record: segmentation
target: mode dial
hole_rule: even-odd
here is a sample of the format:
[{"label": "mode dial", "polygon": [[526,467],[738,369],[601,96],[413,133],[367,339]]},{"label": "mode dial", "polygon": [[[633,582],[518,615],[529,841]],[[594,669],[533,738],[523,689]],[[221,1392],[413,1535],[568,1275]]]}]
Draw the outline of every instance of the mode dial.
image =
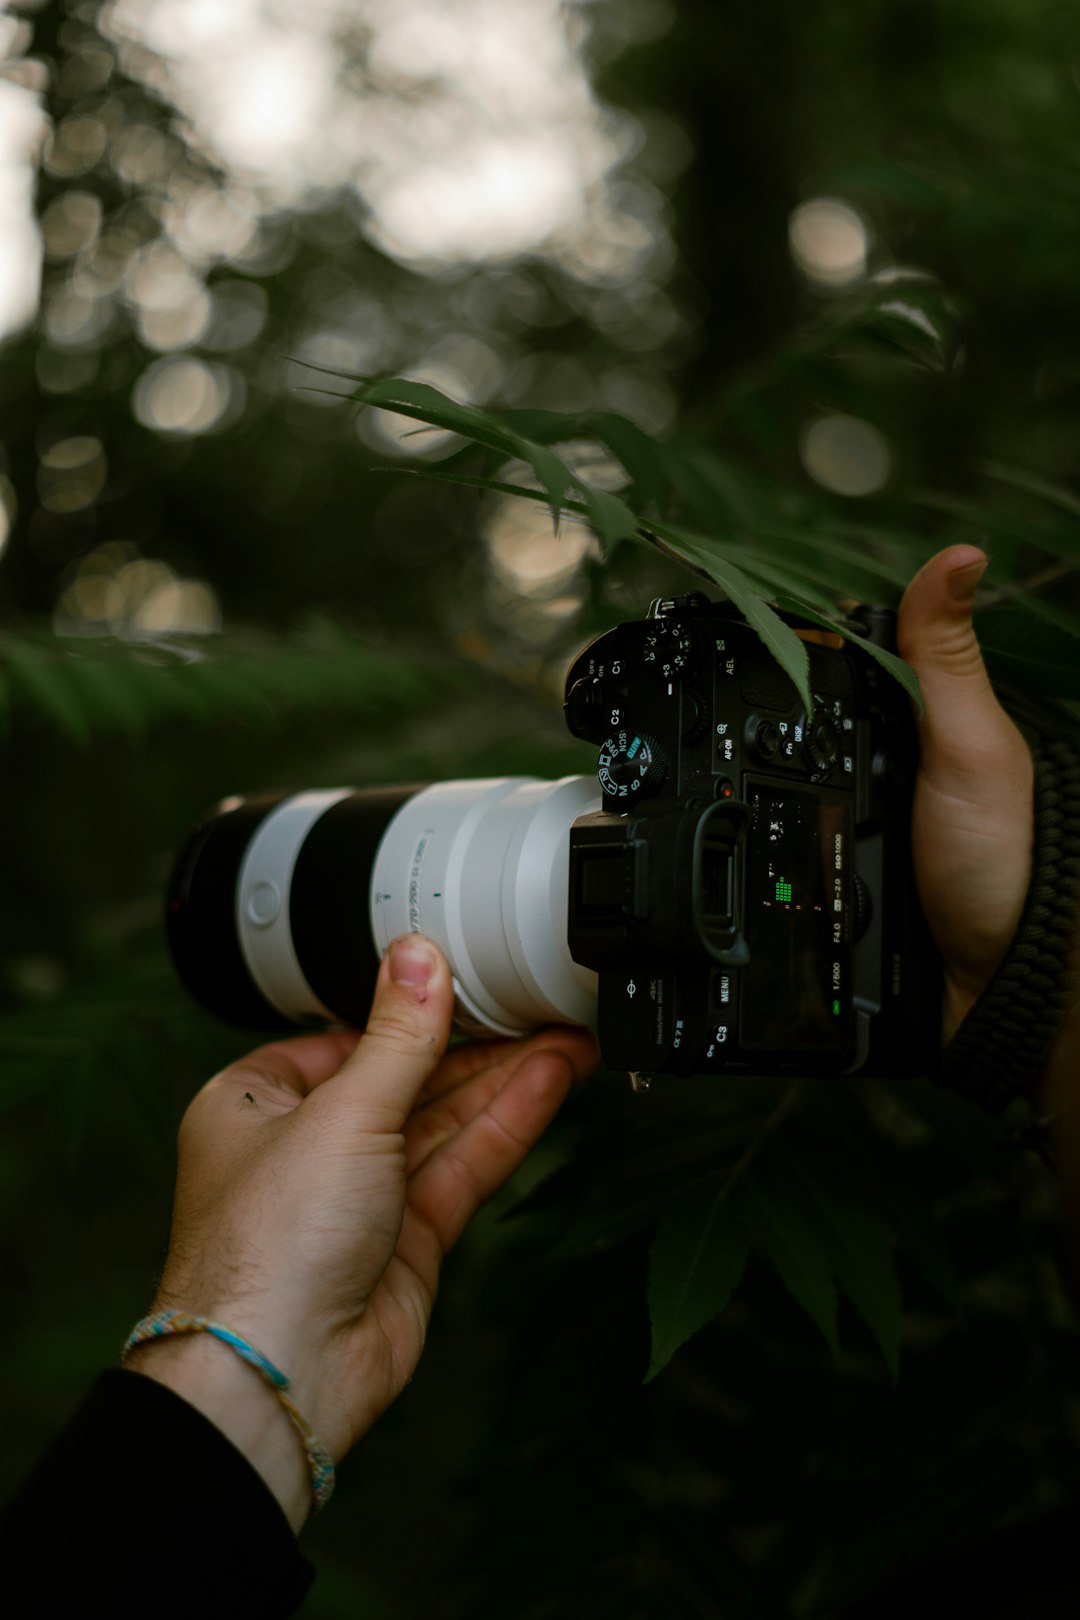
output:
[{"label": "mode dial", "polygon": [[668,681],[680,678],[690,671],[696,662],[697,648],[695,634],[690,626],[677,620],[650,620],[644,639],[642,657],[645,667],[659,678]]},{"label": "mode dial", "polygon": [[619,801],[623,808],[629,808],[629,802],[656,792],[663,786],[667,776],[667,759],[653,738],[629,730],[621,731],[604,741],[598,759],[598,778],[606,799]]}]

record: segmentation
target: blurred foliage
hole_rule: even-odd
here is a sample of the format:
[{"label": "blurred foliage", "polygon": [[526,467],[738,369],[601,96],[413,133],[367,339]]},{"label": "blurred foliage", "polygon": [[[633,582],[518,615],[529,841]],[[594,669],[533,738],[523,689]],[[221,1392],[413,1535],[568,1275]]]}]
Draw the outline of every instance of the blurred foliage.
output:
[{"label": "blurred foliage", "polygon": [[[164,960],[159,903],[171,853],[195,816],[225,792],[591,767],[557,715],[562,669],[586,636],[707,575],[752,614],[781,657],[797,657],[765,601],[830,620],[848,595],[893,602],[916,567],[943,544],[969,540],[992,554],[976,622],[997,676],[1068,705],[1080,698],[1080,313],[1077,308],[1080,31],[1050,0],[872,0],[860,7],[772,0],[751,8],[622,0],[548,8],[595,90],[595,124],[619,155],[585,189],[581,239],[549,232],[518,251],[420,260],[393,246],[362,176],[286,201],[229,165],[180,99],[162,52],[119,22],[139,7],[49,0],[13,9],[3,91],[42,99],[48,120],[36,187],[45,263],[36,319],[7,340],[0,377],[1,687],[9,861],[0,967],[0,1185],[7,1306],[0,1355],[12,1405],[4,1476],[13,1482],[145,1306],[166,1235],[174,1126],[199,1080],[249,1043],[188,1006]],[[576,1095],[519,1180],[475,1224],[452,1262],[418,1379],[344,1469],[337,1504],[307,1538],[321,1575],[304,1613],[329,1616],[824,1616],[942,1545],[1041,1513],[1077,1491],[1080,1382],[1076,1316],[1061,1280],[1054,1185],[1011,1132],[927,1084],[672,1083],[641,1099],[604,1074]],[[374,11],[333,37],[342,85],[439,117],[438,78],[380,79]]]}]

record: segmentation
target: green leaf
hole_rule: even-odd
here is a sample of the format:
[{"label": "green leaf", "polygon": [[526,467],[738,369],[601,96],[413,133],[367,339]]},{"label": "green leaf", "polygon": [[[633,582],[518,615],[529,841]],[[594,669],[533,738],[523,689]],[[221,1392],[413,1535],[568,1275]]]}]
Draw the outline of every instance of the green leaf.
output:
[{"label": "green leaf", "polygon": [[809,683],[809,662],[806,647],[799,637],[753,589],[744,573],[705,538],[667,525],[650,524],[649,529],[661,538],[674,555],[695,561],[702,572],[719,585],[760,637],[766,647],[792,680],[808,713],[814,708]]},{"label": "green leaf", "polygon": [[[835,610],[834,578],[828,570],[808,568],[801,563],[780,565],[756,547],[752,552],[740,554],[739,566],[751,583],[774,602],[780,593],[797,594],[807,600],[816,602],[822,611],[831,612]],[[703,569],[699,569],[706,578],[710,577]]]},{"label": "green leaf", "polygon": [[641,539],[639,520],[626,504],[616,496],[606,491],[595,489],[579,478],[578,483],[587,516],[608,553],[621,541]]},{"label": "green leaf", "polygon": [[884,1223],[876,1212],[842,1190],[793,1155],[786,1155],[794,1179],[804,1194],[804,1215],[816,1230],[834,1276],[867,1325],[881,1349],[894,1382],[898,1374],[901,1325],[901,1299],[892,1246]]},{"label": "green leaf", "polygon": [[[836,593],[836,571],[818,559],[823,551],[848,563],[849,589],[859,580],[898,586],[907,581],[904,569],[850,543],[795,527],[758,522],[756,505],[743,480],[701,446],[661,448],[625,419],[606,413],[571,415],[538,411],[488,413],[454,402],[429,385],[386,378],[366,384],[351,396],[362,404],[397,410],[462,435],[509,459],[522,460],[535,471],[544,493],[489,476],[471,476],[447,469],[424,469],[419,475],[548,501],[557,520],[564,508],[586,516],[608,552],[622,540],[645,537],[723,589],[791,679],[808,711],[812,707],[806,647],[755,588],[755,576],[792,592],[792,599],[802,598],[810,582]],[[740,544],[747,553],[740,566],[709,537],[653,520],[645,527],[623,499],[592,486],[523,430],[548,440],[586,433],[605,443],[631,474],[637,498],[659,505],[665,501],[670,480],[700,513],[726,517],[733,507],[757,533]],[[860,641],[867,651],[904,684],[918,704],[917,683],[905,664],[887,652]],[[809,555],[792,561],[793,545]],[[816,606],[804,603],[804,611],[813,614]]]},{"label": "green leaf", "polygon": [[15,697],[49,718],[73,742],[80,746],[88,745],[93,735],[93,723],[65,666],[54,662],[42,645],[10,635],[3,643],[3,658],[11,689]]},{"label": "green leaf", "polygon": [[520,437],[547,445],[579,439],[588,435],[586,414],[579,412],[563,412],[539,408],[517,408],[491,413],[500,423]]},{"label": "green leaf", "polygon": [[575,1258],[585,1258],[606,1252],[657,1222],[676,1199],[697,1181],[712,1182],[715,1171],[712,1167],[699,1178],[681,1176],[640,1182],[615,1194],[611,1189],[591,1201],[589,1206],[568,1221],[560,1216],[557,1239],[549,1258],[556,1263]]},{"label": "green leaf", "polygon": [[752,531],[760,521],[760,509],[756,494],[743,474],[705,445],[681,442],[665,447],[665,460],[671,482],[691,514],[710,528],[721,527]]},{"label": "green leaf", "polygon": [[[1080,562],[1080,536],[1073,522],[1054,513],[1041,515],[1039,519],[999,511],[965,499],[935,492],[922,492],[916,498],[919,504],[954,518],[975,531],[974,539],[977,544],[993,547],[994,579],[1014,582],[1013,593],[1038,586],[1044,571],[1038,569],[1029,588],[1024,577],[1018,577],[1018,569],[1031,576],[1031,553],[1034,548],[1060,560],[1064,567],[1054,572],[1057,578]],[[967,540],[969,536],[961,532],[960,538]]]},{"label": "green leaf", "polygon": [[77,682],[95,731],[117,729],[133,739],[142,736],[148,728],[154,705],[146,702],[149,685],[145,678],[146,672],[132,660],[127,666],[119,663],[108,664],[92,656],[80,656],[71,655],[65,671],[67,678]]},{"label": "green leaf", "polygon": [[[994,461],[976,462],[976,467],[988,477],[1038,498],[1075,519],[1080,517],[1080,499],[1071,490],[1026,469],[1016,468]],[[1080,551],[1080,532],[1075,537],[1076,548]]]},{"label": "green leaf", "polygon": [[976,615],[976,628],[980,644],[993,672],[1005,675],[1027,691],[1060,698],[1080,698],[1080,637],[1019,604],[1008,606],[988,609]]},{"label": "green leaf", "polygon": [[561,1215],[557,1242],[550,1254],[553,1261],[590,1256],[604,1252],[662,1219],[675,1203],[700,1190],[707,1191],[716,1183],[719,1154],[730,1154],[740,1147],[755,1123],[751,1120],[737,1122],[734,1131],[715,1138],[704,1138],[707,1151],[690,1150],[699,1167],[695,1169],[686,1164],[677,1168],[640,1175],[625,1183],[615,1180],[589,1189],[588,1202],[569,1217]]},{"label": "green leaf", "polygon": [[[912,565],[912,554],[908,548],[899,549],[867,527],[844,530],[841,526],[830,524],[827,530],[821,522],[794,524],[768,516],[756,528],[751,543],[757,546],[765,544],[775,548],[780,556],[794,548],[819,561],[833,557],[840,566],[831,571],[832,599],[849,596],[867,597],[870,585],[875,598],[879,595],[882,583],[889,587],[889,595],[902,593],[918,564]],[[918,556],[919,564],[930,554],[930,549],[924,546]],[[893,559],[880,554],[887,550],[893,552]]]},{"label": "green leaf", "polygon": [[510,415],[500,416],[457,403],[429,385],[400,379],[388,379],[367,384],[349,396],[362,405],[392,410],[467,437],[510,460],[523,460],[532,470],[543,489],[556,524],[570,497],[577,497],[606,550],[611,550],[619,541],[637,537],[638,520],[630,508],[613,493],[593,487],[552,451],[514,429]]},{"label": "green leaf", "polygon": [[851,562],[851,551],[846,551],[843,569],[830,563],[827,557],[801,546],[796,553],[790,543],[759,532],[752,537],[739,538],[739,564],[748,572],[752,571],[770,582],[770,588],[805,595],[811,594],[832,611],[841,595],[871,600],[880,596],[881,577],[872,571]]},{"label": "green leaf", "polygon": [[577,480],[560,458],[545,448],[506,427],[490,414],[454,401],[429,384],[395,378],[369,382],[349,396],[362,406],[386,409],[464,436],[503,454],[508,458],[525,460],[532,469],[545,491],[557,523],[567,492],[577,487]]},{"label": "green leaf", "polygon": [[657,514],[663,514],[668,504],[670,485],[662,447],[627,418],[615,413],[596,412],[587,414],[585,424],[611,451],[630,476],[634,501],[639,509],[654,508]]},{"label": "green leaf", "polygon": [[666,1365],[680,1345],[723,1310],[741,1278],[750,1246],[749,1235],[739,1202],[729,1194],[730,1178],[725,1177],[721,1183],[683,1200],[663,1219],[650,1250],[648,1299],[652,1330],[652,1352],[646,1383]]},{"label": "green leaf", "polygon": [[501,411],[495,414],[496,419],[528,439],[548,444],[569,442],[579,438],[594,439],[607,447],[626,472],[631,482],[634,502],[640,507],[653,506],[661,514],[667,505],[670,486],[664,449],[630,420],[614,412],[565,413],[533,409]]},{"label": "green leaf", "polygon": [[853,311],[843,307],[824,324],[829,337],[828,347],[835,352],[838,341],[855,340],[939,374],[954,369],[962,356],[963,334],[941,286],[917,273],[892,272],[869,282]]},{"label": "green leaf", "polygon": [[755,1245],[772,1264],[791,1295],[807,1312],[818,1327],[834,1355],[839,1356],[836,1316],[837,1300],[830,1262],[815,1233],[806,1222],[804,1201],[794,1196],[784,1178],[776,1173],[775,1167],[767,1167],[746,1172],[743,1178],[742,1191]]},{"label": "green leaf", "polygon": [[879,646],[854,632],[844,620],[820,613],[813,605],[798,597],[780,597],[777,604],[784,610],[805,618],[823,629],[837,633],[871,657],[904,688],[915,705],[920,717],[925,712],[918,678],[914,670],[898,655]]},{"label": "green leaf", "polygon": [[[921,562],[931,553],[924,540],[902,545],[861,525],[857,529],[829,519],[827,529],[816,507],[792,520],[789,503],[779,500],[774,489],[753,487],[749,479],[705,447],[674,445],[664,447],[673,483],[690,514],[707,533],[724,533],[727,552],[737,542],[744,567],[752,554],[755,567],[763,572],[763,556],[773,565],[822,584],[831,603],[843,594],[877,600],[883,581],[891,592],[902,590],[911,575],[913,554]],[[841,567],[831,569],[826,559],[836,558]]]},{"label": "green leaf", "polygon": [[241,628],[226,635],[165,643],[106,637],[62,637],[44,629],[21,629],[5,638],[0,663],[12,711],[47,718],[75,743],[85,746],[95,737],[119,731],[133,737],[143,736],[159,722],[184,718],[199,726],[240,719],[274,725],[284,712],[340,704],[352,710],[384,707],[389,700],[416,700],[424,694],[428,678],[403,656],[369,649],[343,629],[321,627],[316,644],[307,637],[275,637]]},{"label": "green leaf", "polygon": [[[866,1082],[856,1081],[849,1085],[833,1084],[812,1093],[824,1117],[823,1138],[813,1147],[815,1166],[827,1165],[825,1173],[832,1184],[843,1186],[852,1203],[878,1214],[894,1240],[952,1310],[962,1317],[964,1309],[958,1279],[938,1225],[909,1154],[869,1129],[864,1104]],[[917,1087],[912,1083],[912,1100],[941,1095],[928,1083]]]}]

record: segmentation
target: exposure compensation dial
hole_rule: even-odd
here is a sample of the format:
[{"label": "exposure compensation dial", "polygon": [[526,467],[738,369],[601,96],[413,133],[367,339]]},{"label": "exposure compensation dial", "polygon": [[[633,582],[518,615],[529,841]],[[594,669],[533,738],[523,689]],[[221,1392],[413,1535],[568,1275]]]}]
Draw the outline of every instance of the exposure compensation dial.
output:
[{"label": "exposure compensation dial", "polygon": [[681,678],[692,670],[697,660],[697,645],[694,632],[690,625],[674,620],[651,620],[643,642],[642,660],[647,670],[661,680],[669,681]]}]

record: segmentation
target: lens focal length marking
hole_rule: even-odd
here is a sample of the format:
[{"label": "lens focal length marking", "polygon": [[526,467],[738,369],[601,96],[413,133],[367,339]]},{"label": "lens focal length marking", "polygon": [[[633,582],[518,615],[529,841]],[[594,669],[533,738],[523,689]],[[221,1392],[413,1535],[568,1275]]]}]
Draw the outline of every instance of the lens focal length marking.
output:
[{"label": "lens focal length marking", "polygon": [[422,871],[425,855],[434,832],[434,828],[426,828],[420,838],[416,848],[411,866],[408,896],[408,916],[410,932],[419,933],[424,932],[421,916]]}]

